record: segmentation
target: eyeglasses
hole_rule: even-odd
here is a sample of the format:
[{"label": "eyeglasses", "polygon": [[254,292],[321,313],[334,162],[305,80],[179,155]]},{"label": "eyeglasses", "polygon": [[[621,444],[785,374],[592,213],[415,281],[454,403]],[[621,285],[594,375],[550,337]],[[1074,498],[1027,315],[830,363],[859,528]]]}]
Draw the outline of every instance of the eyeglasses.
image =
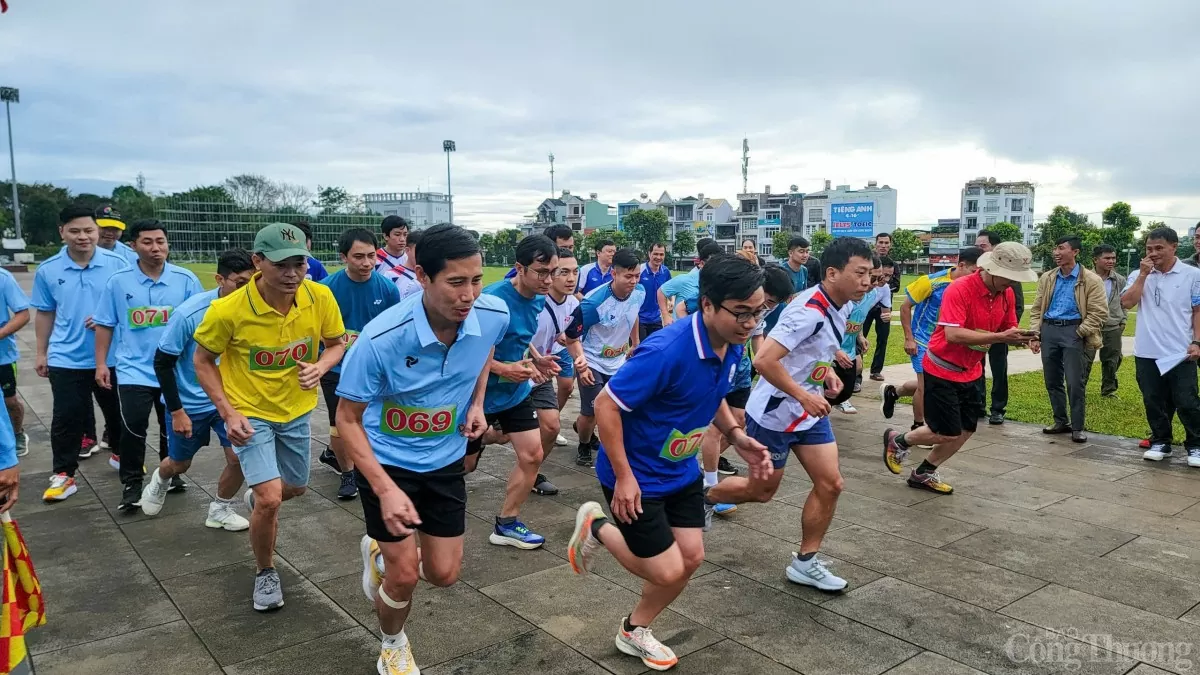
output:
[{"label": "eyeglasses", "polygon": [[756,323],[770,310],[765,306],[754,312],[735,312],[722,305],[718,305],[719,309],[724,310],[734,316],[735,320],[739,323],[747,323],[752,321]]},{"label": "eyeglasses", "polygon": [[539,281],[545,281],[551,278],[551,276],[555,273],[556,269],[546,270],[536,270],[529,267],[524,267],[524,271],[534,274]]}]

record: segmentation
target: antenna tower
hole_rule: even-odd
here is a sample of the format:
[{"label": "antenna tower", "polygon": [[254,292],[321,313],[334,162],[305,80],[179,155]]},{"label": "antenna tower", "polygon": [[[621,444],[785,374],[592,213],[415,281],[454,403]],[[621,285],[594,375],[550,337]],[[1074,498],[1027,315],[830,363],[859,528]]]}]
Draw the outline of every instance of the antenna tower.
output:
[{"label": "antenna tower", "polygon": [[743,138],[743,147],[742,164],[741,168],[743,180],[743,194],[747,193],[748,189],[748,177],[749,151],[748,138]]},{"label": "antenna tower", "polygon": [[551,192],[550,196],[553,198],[555,194],[554,175],[554,162],[555,158],[553,153],[550,153],[548,157],[549,158],[550,168]]}]

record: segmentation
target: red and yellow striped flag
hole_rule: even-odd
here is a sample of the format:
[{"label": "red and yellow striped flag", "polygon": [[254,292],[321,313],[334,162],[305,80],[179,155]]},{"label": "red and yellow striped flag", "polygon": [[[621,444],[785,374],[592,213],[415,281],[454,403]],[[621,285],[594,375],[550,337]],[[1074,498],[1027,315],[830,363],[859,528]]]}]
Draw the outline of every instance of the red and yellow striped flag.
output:
[{"label": "red and yellow striped flag", "polygon": [[41,587],[28,550],[17,524],[7,512],[0,515],[0,524],[3,528],[3,586],[0,600],[0,673],[10,673],[26,659],[27,653],[24,637],[27,631],[45,623],[45,609]]}]

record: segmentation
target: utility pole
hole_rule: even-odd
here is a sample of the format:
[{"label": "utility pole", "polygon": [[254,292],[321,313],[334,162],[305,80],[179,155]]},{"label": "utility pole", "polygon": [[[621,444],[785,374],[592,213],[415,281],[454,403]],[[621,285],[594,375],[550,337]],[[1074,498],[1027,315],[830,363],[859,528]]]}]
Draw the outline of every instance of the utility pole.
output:
[{"label": "utility pole", "polygon": [[555,158],[552,152],[549,155],[550,171],[551,189],[551,193],[550,195],[552,199],[555,195],[554,172],[554,164]]},{"label": "utility pole", "polygon": [[749,153],[748,138],[743,138],[743,144],[742,167],[741,166],[743,181],[743,194],[748,193],[748,175]]},{"label": "utility pole", "polygon": [[5,103],[10,159],[12,198],[12,208],[15,232],[15,238],[22,239],[19,199],[15,166],[15,154],[13,142],[10,104],[19,102],[19,92],[18,88],[0,87],[0,99]]},{"label": "utility pole", "polygon": [[453,201],[451,189],[451,177],[450,154],[456,151],[456,143],[452,140],[445,140],[443,143],[443,150],[445,151],[447,160],[447,195],[449,214],[449,220],[450,224],[454,224],[453,217]]}]

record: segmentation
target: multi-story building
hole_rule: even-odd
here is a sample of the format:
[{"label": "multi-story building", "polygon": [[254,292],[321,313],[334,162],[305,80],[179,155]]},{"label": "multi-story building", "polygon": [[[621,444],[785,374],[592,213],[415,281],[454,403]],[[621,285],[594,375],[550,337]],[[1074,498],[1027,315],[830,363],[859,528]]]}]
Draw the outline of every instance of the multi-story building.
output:
[{"label": "multi-story building", "polygon": [[540,232],[546,227],[553,224],[567,224],[576,232],[588,233],[593,230],[604,229],[617,229],[617,214],[614,208],[598,200],[598,193],[591,193],[587,199],[571,194],[570,190],[563,190],[560,198],[548,198],[538,205],[532,219],[522,224],[520,228],[524,234]]},{"label": "multi-story building", "polygon": [[[785,257],[785,251],[777,256],[773,250],[773,238],[776,233],[782,231],[800,233],[802,225],[802,203],[806,196],[798,191],[798,186],[792,185],[787,193],[772,193],[768,184],[763,192],[737,194],[738,209],[734,216],[737,226],[734,244],[738,248],[746,239],[754,242],[759,255],[770,261]],[[718,237],[719,243],[727,244]]]},{"label": "multi-story building", "polygon": [[386,216],[396,215],[402,217],[414,228],[423,228],[450,221],[450,198],[447,194],[432,192],[393,192],[390,193],[363,194],[364,205],[367,210]]},{"label": "multi-story building", "polygon": [[803,233],[807,238],[819,231],[825,231],[835,236],[854,236],[869,240],[879,233],[889,233],[896,228],[897,191],[886,184],[881,186],[875,181],[869,181],[862,189],[851,189],[849,185],[831,186],[831,181],[826,180],[823,190],[803,195]]},{"label": "multi-story building", "polygon": [[617,229],[623,229],[625,216],[639,210],[650,210],[658,208],[657,204],[649,200],[647,193],[641,193],[640,198],[618,203],[617,208]]},{"label": "multi-story building", "polygon": [[1000,222],[1009,222],[1019,227],[1025,244],[1029,246],[1033,242],[1035,231],[1033,219],[1034,209],[1035,186],[1029,181],[1007,182],[997,182],[995,178],[981,177],[966,182],[961,192],[961,233],[963,242],[973,244],[978,231]]}]

